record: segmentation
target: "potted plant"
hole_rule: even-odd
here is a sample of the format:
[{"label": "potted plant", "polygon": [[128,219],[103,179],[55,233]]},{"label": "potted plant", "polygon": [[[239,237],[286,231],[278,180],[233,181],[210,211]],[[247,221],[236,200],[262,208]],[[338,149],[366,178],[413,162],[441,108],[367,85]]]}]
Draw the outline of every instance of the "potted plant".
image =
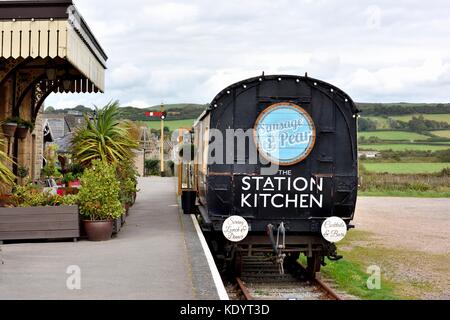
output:
[{"label": "potted plant", "polygon": [[115,166],[106,163],[100,160],[93,160],[91,168],[85,170],[81,178],[81,188],[78,197],[80,212],[83,218],[83,224],[89,240],[94,241],[104,241],[110,239],[113,231],[113,222],[121,217],[124,212],[124,209],[119,199],[120,185],[116,178],[116,170]]},{"label": "potted plant", "polygon": [[9,117],[11,118],[7,118],[2,124],[2,128],[3,132],[6,137],[12,137],[14,136],[18,125],[19,119],[18,117]]},{"label": "potted plant", "polygon": [[67,238],[77,239],[80,235],[79,216],[77,202],[77,196],[71,195],[63,197],[47,191],[40,185],[31,183],[23,186],[17,185],[13,188],[13,193],[5,204],[6,208],[0,208],[0,221],[5,224],[5,228],[0,228],[0,241],[6,240],[56,239]]},{"label": "potted plant", "polygon": [[29,169],[28,168],[23,166],[19,166],[17,170],[17,177],[21,178],[22,181],[21,181],[23,184],[23,180],[28,177],[29,173]]},{"label": "potted plant", "polygon": [[19,120],[17,123],[17,127],[15,133],[15,137],[20,139],[24,139],[27,137],[29,130],[31,133],[34,129],[34,124],[31,122],[26,120],[20,119]]},{"label": "potted plant", "polygon": [[76,178],[72,172],[68,172],[63,176],[62,180],[61,180],[65,187],[71,187],[70,184],[72,182],[76,180]]},{"label": "potted plant", "polygon": [[126,160],[118,165],[116,174],[120,184],[120,197],[123,204],[124,204],[125,210],[127,215],[130,207],[134,204],[137,190],[137,180],[136,176],[138,174],[133,162],[129,160]]}]

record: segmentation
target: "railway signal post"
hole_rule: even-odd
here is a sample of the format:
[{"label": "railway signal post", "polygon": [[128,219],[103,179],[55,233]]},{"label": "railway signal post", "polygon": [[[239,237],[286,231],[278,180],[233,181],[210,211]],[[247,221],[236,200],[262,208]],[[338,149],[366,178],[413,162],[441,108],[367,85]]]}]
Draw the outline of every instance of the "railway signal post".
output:
[{"label": "railway signal post", "polygon": [[164,121],[167,117],[167,113],[164,110],[164,106],[162,102],[161,104],[160,111],[158,112],[146,112],[146,116],[149,117],[156,117],[160,118],[161,125],[160,144],[160,174],[162,177],[165,176],[164,157]]}]

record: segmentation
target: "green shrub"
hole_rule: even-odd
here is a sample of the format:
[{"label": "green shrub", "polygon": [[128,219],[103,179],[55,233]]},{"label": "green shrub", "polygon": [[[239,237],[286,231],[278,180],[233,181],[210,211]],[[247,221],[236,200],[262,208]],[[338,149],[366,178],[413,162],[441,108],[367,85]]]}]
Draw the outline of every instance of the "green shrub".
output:
[{"label": "green shrub", "polygon": [[83,217],[90,220],[109,220],[119,218],[124,212],[124,210],[119,197],[120,189],[120,184],[116,177],[116,168],[114,165],[108,164],[99,160],[93,160],[91,168],[85,170],[81,178],[81,188],[78,196],[80,212]]},{"label": "green shrub", "polygon": [[78,205],[79,203],[79,198],[78,194],[69,194],[62,197],[61,198],[61,205],[65,205],[69,206],[74,205]]},{"label": "green shrub", "polygon": [[69,165],[67,169],[67,172],[71,172],[74,176],[79,177],[81,176],[84,171],[84,167],[80,164],[76,163],[73,163]]},{"label": "green shrub", "polygon": [[441,170],[437,175],[440,177],[450,177],[450,168],[445,168]]},{"label": "green shrub", "polygon": [[145,160],[145,171],[147,176],[152,175],[160,175],[160,160],[156,160],[153,159],[149,160]]},{"label": "green shrub", "polygon": [[[158,176],[161,174],[160,169],[160,160],[156,160],[152,159],[153,160],[145,160],[145,175],[148,176]],[[175,169],[175,165],[173,161],[169,160],[165,162],[165,175],[166,177],[170,177],[174,175]]]},{"label": "green shrub", "polygon": [[17,207],[26,207],[49,206],[74,205],[78,204],[78,195],[71,195],[61,196],[56,194],[52,194],[48,192],[44,192],[42,187],[34,184],[28,184],[24,186],[16,186],[13,195],[13,199],[12,204]]},{"label": "green shrub", "polygon": [[26,178],[28,176],[29,172],[28,168],[21,166],[19,166],[17,172],[18,172],[17,175],[19,178]]},{"label": "green shrub", "polygon": [[138,191],[137,188],[137,178],[138,173],[133,163],[130,159],[126,161],[122,162],[117,166],[117,173],[116,171],[117,178],[120,184],[120,198],[122,203],[132,204],[133,198],[134,193]]},{"label": "green shrub", "polygon": [[61,177],[61,173],[58,168],[54,165],[50,164],[46,164],[43,168],[41,172],[41,174],[42,176],[47,178],[54,177]]}]

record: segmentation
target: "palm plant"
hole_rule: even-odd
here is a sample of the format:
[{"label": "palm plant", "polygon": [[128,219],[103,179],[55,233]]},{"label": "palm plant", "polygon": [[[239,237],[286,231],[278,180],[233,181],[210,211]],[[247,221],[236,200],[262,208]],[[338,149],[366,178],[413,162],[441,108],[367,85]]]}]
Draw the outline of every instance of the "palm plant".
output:
[{"label": "palm plant", "polygon": [[119,104],[117,101],[112,103],[107,104],[104,108],[96,110],[96,117],[90,120],[86,114],[85,117],[86,127],[79,128],[75,133],[71,145],[72,153],[76,162],[88,166],[93,160],[98,159],[105,162],[112,163],[116,163],[133,158],[133,151],[138,148],[138,143],[130,134],[126,125],[121,125],[119,117]]},{"label": "palm plant", "polygon": [[12,161],[8,155],[3,150],[4,143],[3,139],[0,139],[0,189],[4,189],[13,185],[14,185],[16,177],[15,176],[9,168],[7,163],[12,163]]}]

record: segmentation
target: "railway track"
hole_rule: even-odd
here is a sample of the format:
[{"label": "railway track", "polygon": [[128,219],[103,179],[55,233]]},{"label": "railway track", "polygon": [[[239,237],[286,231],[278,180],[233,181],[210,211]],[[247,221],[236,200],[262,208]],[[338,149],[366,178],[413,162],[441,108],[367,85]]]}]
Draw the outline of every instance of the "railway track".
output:
[{"label": "railway track", "polygon": [[289,266],[289,271],[283,275],[280,275],[278,267],[269,260],[262,257],[246,257],[243,261],[243,266],[241,276],[236,278],[234,282],[230,282],[227,289],[230,299],[239,300],[341,300],[340,296],[324,282],[318,279],[310,279],[306,277],[306,273],[302,266],[298,264]]}]

